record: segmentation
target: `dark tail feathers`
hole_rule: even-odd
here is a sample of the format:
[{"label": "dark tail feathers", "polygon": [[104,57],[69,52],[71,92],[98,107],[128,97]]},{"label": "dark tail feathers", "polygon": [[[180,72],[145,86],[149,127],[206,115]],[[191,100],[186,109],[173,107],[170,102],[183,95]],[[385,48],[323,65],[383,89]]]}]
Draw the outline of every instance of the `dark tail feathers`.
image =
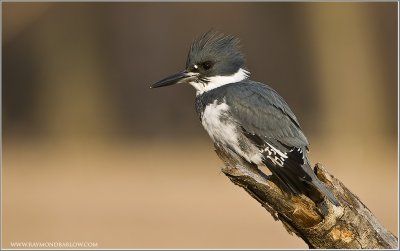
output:
[{"label": "dark tail feathers", "polygon": [[340,206],[340,204],[339,202],[330,190],[315,176],[312,181],[309,185],[315,188],[310,190],[314,190],[309,193],[310,198],[311,198],[316,195],[314,195],[314,191],[321,193],[317,196],[326,196],[329,201],[336,206]]}]

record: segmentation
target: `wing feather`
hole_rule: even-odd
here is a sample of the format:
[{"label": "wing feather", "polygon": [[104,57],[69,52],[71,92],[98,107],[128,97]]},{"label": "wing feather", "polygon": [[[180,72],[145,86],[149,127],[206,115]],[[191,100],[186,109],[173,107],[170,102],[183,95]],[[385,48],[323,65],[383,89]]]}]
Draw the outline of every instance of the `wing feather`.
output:
[{"label": "wing feather", "polygon": [[247,79],[244,83],[231,84],[225,96],[225,101],[231,108],[230,112],[247,132],[269,139],[277,140],[290,148],[295,147],[300,148],[309,146],[308,141],[301,129],[300,125],[296,117],[282,97],[278,94],[270,87]]}]

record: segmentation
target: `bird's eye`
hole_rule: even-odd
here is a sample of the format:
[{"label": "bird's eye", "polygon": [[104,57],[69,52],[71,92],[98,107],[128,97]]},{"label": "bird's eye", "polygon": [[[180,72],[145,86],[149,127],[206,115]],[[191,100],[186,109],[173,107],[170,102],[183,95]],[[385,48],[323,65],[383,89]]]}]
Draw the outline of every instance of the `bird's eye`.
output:
[{"label": "bird's eye", "polygon": [[203,63],[202,64],[203,69],[208,70],[212,67],[212,62],[208,61],[207,61]]}]

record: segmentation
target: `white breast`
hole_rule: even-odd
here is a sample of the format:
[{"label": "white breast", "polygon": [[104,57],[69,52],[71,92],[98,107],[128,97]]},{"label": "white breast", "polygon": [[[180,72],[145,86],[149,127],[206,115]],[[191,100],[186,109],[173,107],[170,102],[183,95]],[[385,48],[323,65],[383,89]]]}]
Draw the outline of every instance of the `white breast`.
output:
[{"label": "white breast", "polygon": [[218,104],[217,99],[214,102],[206,106],[202,116],[202,124],[205,129],[213,141],[228,146],[232,149],[237,153],[249,161],[257,164],[261,162],[261,155],[259,151],[249,143],[247,144],[249,147],[246,152],[241,148],[239,144],[239,140],[245,140],[242,134],[238,131],[238,127],[235,121],[234,121],[228,117],[229,106],[227,104],[223,103]]},{"label": "white breast", "polygon": [[207,105],[203,113],[202,120],[202,124],[214,142],[218,141],[222,143],[228,143],[231,145],[237,144],[237,136],[236,127],[234,124],[234,122],[223,118],[229,109],[229,107],[226,103],[217,104],[217,99],[211,104]]}]

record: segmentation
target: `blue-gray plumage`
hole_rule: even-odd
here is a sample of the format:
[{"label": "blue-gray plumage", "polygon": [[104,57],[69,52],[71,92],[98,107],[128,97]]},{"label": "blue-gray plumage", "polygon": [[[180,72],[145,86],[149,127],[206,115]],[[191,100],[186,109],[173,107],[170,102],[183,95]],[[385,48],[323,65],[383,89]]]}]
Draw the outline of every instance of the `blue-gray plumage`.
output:
[{"label": "blue-gray plumage", "polygon": [[307,155],[309,143],[300,126],[296,117],[282,97],[268,85],[249,80],[249,72],[244,69],[245,60],[238,47],[239,41],[234,37],[210,31],[194,41],[189,51],[185,71],[166,78],[152,85],[153,88],[170,85],[177,83],[188,83],[196,89],[196,109],[203,126],[206,130],[215,144],[222,148],[228,149],[250,163],[260,166],[265,165],[278,180],[281,187],[291,194],[303,193],[318,202],[325,195],[334,205],[340,205],[333,194],[325,187],[313,172]]}]

